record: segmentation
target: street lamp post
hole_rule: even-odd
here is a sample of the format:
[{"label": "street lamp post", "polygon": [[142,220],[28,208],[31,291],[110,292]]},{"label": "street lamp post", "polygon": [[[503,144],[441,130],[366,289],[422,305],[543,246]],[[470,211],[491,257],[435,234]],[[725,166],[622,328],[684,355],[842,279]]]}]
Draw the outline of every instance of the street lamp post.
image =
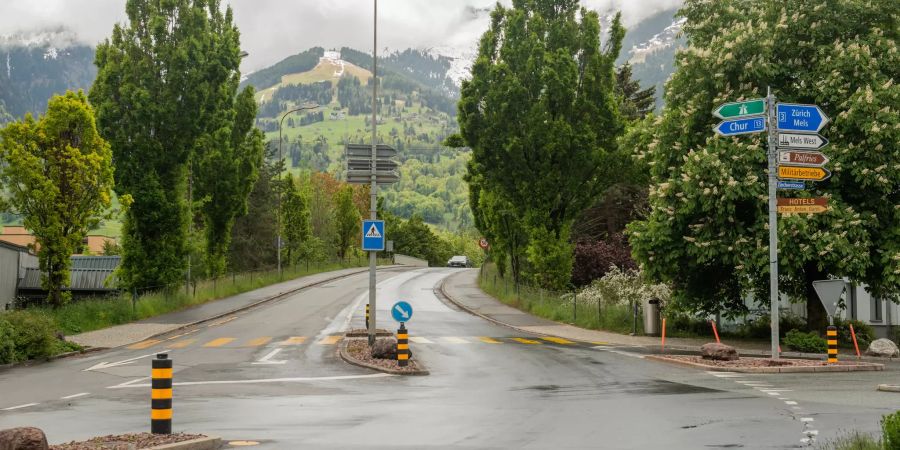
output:
[{"label": "street lamp post", "polygon": [[[279,189],[277,211],[277,240],[276,244],[277,248],[277,261],[279,277],[282,275],[282,266],[281,251],[282,247],[281,222],[281,215],[282,193]],[[279,124],[279,160],[283,165],[283,154],[282,150],[283,146],[283,132],[282,134],[283,123],[286,117],[292,113],[319,108],[319,105],[313,105],[296,108],[285,113],[281,118]],[[279,178],[281,178],[280,174],[279,172]]]}]

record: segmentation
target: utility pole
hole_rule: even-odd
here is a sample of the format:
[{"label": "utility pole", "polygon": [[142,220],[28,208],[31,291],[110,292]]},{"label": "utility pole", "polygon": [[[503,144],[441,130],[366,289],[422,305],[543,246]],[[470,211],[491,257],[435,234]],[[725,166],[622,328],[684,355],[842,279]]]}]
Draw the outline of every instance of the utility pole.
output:
[{"label": "utility pole", "polygon": [[778,140],[778,122],[776,108],[776,98],[772,93],[771,87],[768,87],[767,105],[768,109],[768,178],[769,234],[770,274],[770,298],[771,306],[770,310],[771,328],[771,357],[776,360],[780,358],[779,345],[779,330],[780,310],[778,274],[778,244],[777,193],[777,186],[778,180],[777,176]]},{"label": "utility pole", "polygon": [[[281,208],[282,202],[282,189],[279,188],[277,200],[278,201],[276,214],[277,230],[277,236],[276,240],[277,250],[277,265],[279,277],[280,278],[282,274],[282,260],[281,256],[282,242]],[[318,105],[313,105],[296,108],[285,113],[281,118],[279,124],[279,163],[284,167],[283,153],[282,149],[283,145],[283,135],[282,130],[284,121],[287,116],[295,112],[309,110],[318,108]],[[279,181],[281,178],[281,174],[279,171]]]},{"label": "utility pole", "polygon": [[[377,101],[377,22],[377,0],[374,0],[374,7],[373,58],[372,83],[373,89],[372,110],[372,141],[371,164],[370,201],[370,219],[377,220]],[[376,319],[377,315],[376,300],[376,274],[377,252],[372,251],[369,255],[369,301],[370,319],[368,323],[368,343],[370,347],[374,346],[376,335]]]}]

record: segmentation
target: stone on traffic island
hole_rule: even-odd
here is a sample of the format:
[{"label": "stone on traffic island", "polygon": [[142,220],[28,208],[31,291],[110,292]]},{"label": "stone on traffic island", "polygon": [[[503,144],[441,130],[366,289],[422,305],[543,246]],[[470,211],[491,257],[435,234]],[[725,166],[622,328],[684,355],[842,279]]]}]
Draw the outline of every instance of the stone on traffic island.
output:
[{"label": "stone on traffic island", "polygon": [[707,343],[700,347],[701,355],[703,359],[722,361],[734,361],[740,359],[737,350],[733,347],[719,343]]},{"label": "stone on traffic island", "polygon": [[41,429],[30,427],[23,427],[4,430],[0,430],[0,450],[48,450],[49,448],[46,437]]},{"label": "stone on traffic island", "polygon": [[891,340],[881,338],[883,339],[878,339],[872,342],[865,354],[869,356],[886,357],[896,357],[900,356],[900,350],[896,344]]},{"label": "stone on traffic island", "polygon": [[380,359],[396,359],[397,355],[396,351],[397,349],[397,340],[393,337],[386,338],[380,338],[376,340],[372,350],[372,357]]}]

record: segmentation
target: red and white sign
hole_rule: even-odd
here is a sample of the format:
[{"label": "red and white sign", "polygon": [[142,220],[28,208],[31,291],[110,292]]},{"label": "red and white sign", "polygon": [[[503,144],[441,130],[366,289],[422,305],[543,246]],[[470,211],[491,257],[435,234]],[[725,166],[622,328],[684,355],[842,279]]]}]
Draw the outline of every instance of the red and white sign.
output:
[{"label": "red and white sign", "polygon": [[486,238],[481,238],[479,241],[479,245],[483,250],[487,250],[490,247],[488,242]]}]

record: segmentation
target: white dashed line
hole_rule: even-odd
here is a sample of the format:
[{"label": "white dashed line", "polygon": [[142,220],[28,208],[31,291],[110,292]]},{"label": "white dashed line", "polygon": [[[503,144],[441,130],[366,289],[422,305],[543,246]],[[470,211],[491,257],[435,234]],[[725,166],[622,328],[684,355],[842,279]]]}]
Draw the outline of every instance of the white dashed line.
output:
[{"label": "white dashed line", "polygon": [[797,402],[795,401],[785,401],[785,404],[790,405],[797,405]]},{"label": "white dashed line", "polygon": [[25,404],[6,408],[2,409],[4,411],[10,411],[29,407],[39,405],[39,403],[27,403],[29,404]]},{"label": "white dashed line", "polygon": [[68,395],[70,396],[61,397],[62,400],[66,400],[73,399],[90,395],[90,393],[77,393],[79,394]]},{"label": "white dashed line", "polygon": [[814,422],[814,420],[813,418],[805,417],[804,418],[800,418],[800,421],[803,422]]}]

